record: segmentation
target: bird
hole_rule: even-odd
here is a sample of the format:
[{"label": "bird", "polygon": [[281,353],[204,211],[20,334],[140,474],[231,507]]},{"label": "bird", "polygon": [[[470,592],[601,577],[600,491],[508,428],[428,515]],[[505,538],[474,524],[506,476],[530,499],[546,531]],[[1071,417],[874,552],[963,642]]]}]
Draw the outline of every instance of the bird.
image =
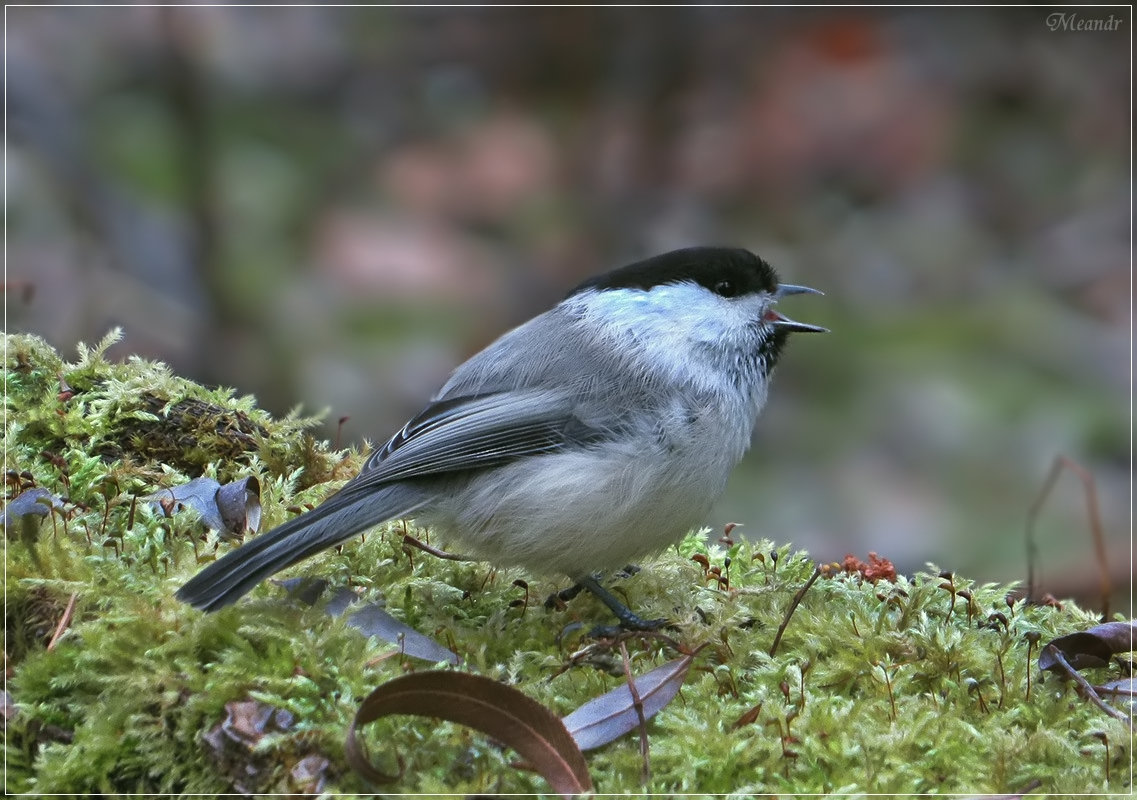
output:
[{"label": "bird", "polygon": [[700,524],[749,446],[756,421],[767,399],[770,378],[791,333],[828,331],[784,316],[776,306],[787,295],[822,293],[807,286],[780,283],[773,266],[747,249],[701,245],[667,252],[600,274],[576,286],[558,304],[509,331],[457,367],[427,406],[368,457],[359,473],[317,507],[251,539],[204,568],[177,591],[178,599],[207,612],[232,604],[267,577],[393,518],[415,520],[467,554],[498,567],[521,567],[534,574],[566,576],[597,596],[627,629],[652,629],[665,621],[642,619],[600,584],[599,575],[662,550]]}]

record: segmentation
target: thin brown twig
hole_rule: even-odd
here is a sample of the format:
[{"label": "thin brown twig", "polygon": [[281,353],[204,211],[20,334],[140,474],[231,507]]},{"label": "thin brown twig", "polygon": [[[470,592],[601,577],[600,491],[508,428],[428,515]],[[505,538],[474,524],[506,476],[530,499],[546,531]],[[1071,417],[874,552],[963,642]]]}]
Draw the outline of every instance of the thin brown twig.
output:
[{"label": "thin brown twig", "polygon": [[427,544],[408,534],[404,534],[403,539],[404,545],[409,545],[442,559],[457,561],[470,561],[471,559],[461,555],[449,553]]},{"label": "thin brown twig", "polygon": [[639,724],[639,735],[642,763],[641,780],[643,785],[647,785],[650,780],[650,763],[648,739],[643,704],[630,669],[630,662],[625,643],[621,640],[619,645],[629,689],[637,715]]},{"label": "thin brown twig", "polygon": [[769,652],[770,657],[774,657],[782,637],[790,619],[801,601],[804,595],[821,574],[820,566],[815,566],[814,572],[808,580],[795,595],[787,612],[777,632],[774,640]]},{"label": "thin brown twig", "polygon": [[1041,510],[1063,468],[1070,470],[1081,480],[1086,501],[1091,535],[1099,568],[1102,618],[1106,620],[1109,616],[1112,584],[1109,574],[1103,529],[1095,483],[1092,474],[1086,469],[1065,455],[1059,454],[1054,459],[1039,496],[1029,510],[1026,529],[1027,573],[1027,597],[1033,599],[1035,595],[1035,563],[1037,556],[1037,547],[1034,540],[1034,528]]},{"label": "thin brown twig", "polygon": [[1080,686],[1086,697],[1108,715],[1128,724],[1133,730],[1133,724],[1128,715],[1104,702],[1088,681],[1069,664],[1058,647],[1052,644],[1048,644],[1043,651],[1049,653],[1062,668],[1064,672]]},{"label": "thin brown twig", "polygon": [[77,592],[73,592],[62,616],[47,647],[47,651],[52,651],[70,623],[76,603],[78,594]]}]

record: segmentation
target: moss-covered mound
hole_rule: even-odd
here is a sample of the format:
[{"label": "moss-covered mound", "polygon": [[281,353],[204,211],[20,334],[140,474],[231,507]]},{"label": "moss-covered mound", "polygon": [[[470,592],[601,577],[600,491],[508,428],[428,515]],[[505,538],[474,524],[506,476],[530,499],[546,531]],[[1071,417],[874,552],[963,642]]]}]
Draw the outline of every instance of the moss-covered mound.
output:
[{"label": "moss-covered mound", "polygon": [[[34,336],[5,337],[7,501],[37,486],[49,493],[43,514],[9,524],[6,556],[7,790],[67,793],[369,792],[369,787],[346,766],[343,738],[361,699],[376,686],[407,671],[438,668],[360,632],[319,604],[309,607],[267,582],[234,607],[207,616],[174,600],[174,591],[203,563],[229,547],[191,511],[172,514],[146,497],[204,475],[225,482],[253,475],[260,482],[265,530],[328,495],[360,466],[359,451],[335,452],[310,437],[305,419],[276,420],[228,391],[203,389],[141,359],[112,364],[103,354],[111,339],[69,364]],[[711,543],[694,534],[633,576],[611,581],[639,612],[675,621],[666,638],[643,636],[625,640],[635,674],[703,645],[679,695],[647,724],[650,776],[643,785],[644,760],[636,733],[587,754],[594,783],[602,793],[1005,793],[1036,787],[1047,793],[1129,791],[1130,732],[1053,679],[1040,678],[1028,643],[1088,627],[1096,621],[1081,610],[1008,602],[1008,586],[981,586],[933,572],[875,582],[839,570],[816,582],[792,617],[774,657],[767,654],[791,601],[815,569],[807,555],[765,542]],[[460,654],[460,668],[509,683],[561,715],[625,681],[619,648],[585,637],[592,625],[611,621],[604,606],[584,595],[553,611],[543,601],[565,582],[405,550],[402,524],[391,524],[289,570],[353,588],[359,596]],[[517,766],[515,755],[469,729],[417,718],[388,718],[365,730],[375,757],[391,766],[395,748],[407,765],[402,779],[387,792],[468,793],[547,792],[542,778]]]}]

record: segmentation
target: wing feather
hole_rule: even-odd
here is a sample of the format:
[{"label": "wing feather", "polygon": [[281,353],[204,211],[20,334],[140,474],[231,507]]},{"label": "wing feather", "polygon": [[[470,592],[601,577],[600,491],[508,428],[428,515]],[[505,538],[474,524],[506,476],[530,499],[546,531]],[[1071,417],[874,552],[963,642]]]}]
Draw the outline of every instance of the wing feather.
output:
[{"label": "wing feather", "polygon": [[582,444],[600,441],[607,433],[583,422],[575,413],[574,404],[563,392],[547,389],[535,389],[446,398],[432,403],[371,456],[362,471],[349,485],[371,486],[407,479],[496,466],[522,457],[555,451],[569,443]]}]

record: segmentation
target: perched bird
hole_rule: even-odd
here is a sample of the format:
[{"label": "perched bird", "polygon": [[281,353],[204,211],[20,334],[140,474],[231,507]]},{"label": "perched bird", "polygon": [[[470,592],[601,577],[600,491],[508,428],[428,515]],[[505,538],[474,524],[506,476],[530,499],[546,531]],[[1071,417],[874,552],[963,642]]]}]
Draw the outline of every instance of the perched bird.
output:
[{"label": "perched bird", "polygon": [[791,320],[776,310],[778,301],[789,294],[820,293],[807,287],[780,283],[771,265],[745,249],[696,246],[659,255],[592,278],[572,290],[559,304],[507,333],[459,366],[428,406],[368,458],[360,473],[321,505],[253,539],[203,569],[177,592],[181,600],[208,611],[231,604],[267,577],[385,520],[414,517],[468,554],[499,566],[520,566],[537,573],[565,574],[598,596],[627,627],[651,628],[661,621],[642,621],[599,584],[593,572],[623,565],[665,547],[699,525],[749,445],[755,421],[766,400],[771,373],[791,332],[825,332],[824,328]]}]

